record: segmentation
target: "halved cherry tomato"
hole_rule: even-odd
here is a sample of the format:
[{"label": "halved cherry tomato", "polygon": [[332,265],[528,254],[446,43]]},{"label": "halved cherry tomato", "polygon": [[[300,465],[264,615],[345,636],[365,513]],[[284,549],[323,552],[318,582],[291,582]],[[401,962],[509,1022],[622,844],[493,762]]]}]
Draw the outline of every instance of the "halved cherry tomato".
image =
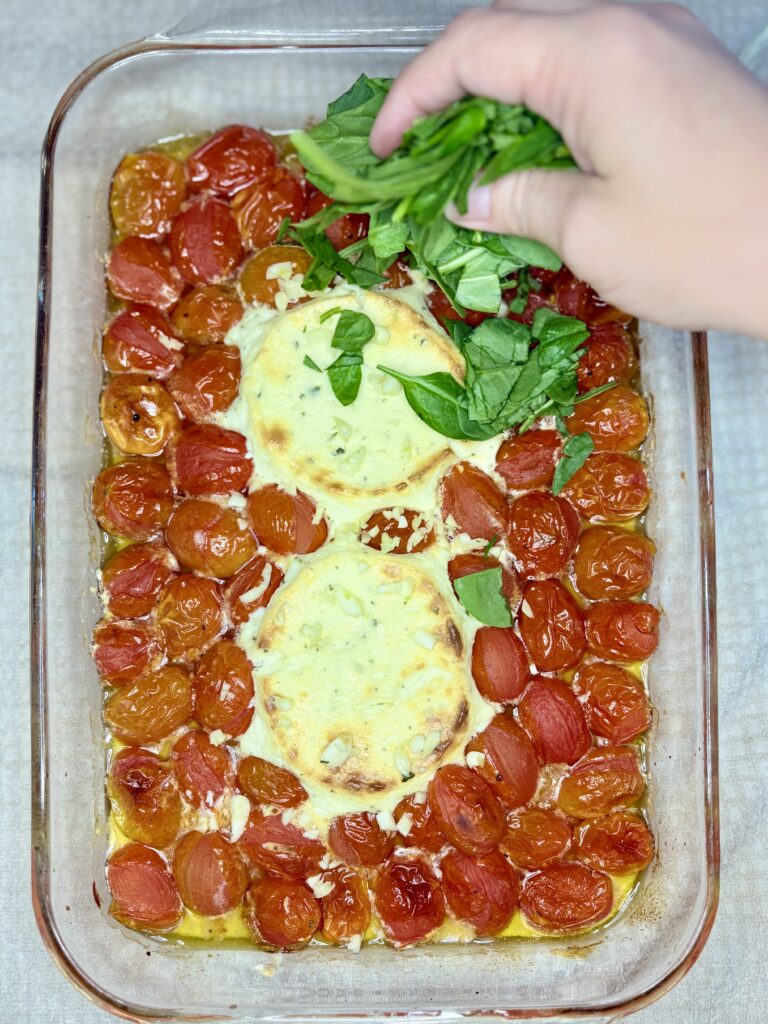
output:
[{"label": "halved cherry tomato", "polygon": [[147,846],[137,843],[130,843],[113,852],[110,856],[107,866],[107,880],[113,899],[109,911],[111,916],[124,925],[135,930],[163,932],[173,929],[179,922],[183,914],[182,902],[173,877],[165,861],[159,853]]},{"label": "halved cherry tomato", "polygon": [[147,540],[157,535],[167,522],[173,508],[173,488],[169,474],[163,466],[149,459],[130,459],[102,470],[95,479],[92,496],[92,505],[94,516],[105,531],[134,540]]},{"label": "halved cherry tomato", "polygon": [[579,532],[579,517],[570,503],[561,497],[538,491],[531,491],[515,499],[509,507],[509,519],[508,540],[509,546],[524,576],[535,578],[543,578],[561,574],[570,560],[577,544]]},{"label": "halved cherry tomato", "polygon": [[563,489],[563,493],[585,518],[615,521],[630,519],[642,513],[648,506],[651,494],[647,476],[641,462],[636,458],[617,452],[601,452],[590,455],[584,465],[576,472]]},{"label": "halved cherry tomato", "polygon": [[211,418],[213,414],[226,411],[237,396],[241,371],[240,351],[236,348],[223,345],[211,345],[186,358],[179,368],[172,373],[167,384],[169,391],[186,417],[196,422],[201,422]]},{"label": "halved cherry tomato", "polygon": [[184,279],[191,284],[214,284],[226,279],[234,270],[242,256],[242,247],[237,224],[226,201],[206,196],[201,196],[192,200],[175,218],[168,240],[173,263]]},{"label": "halved cherry tomato", "polygon": [[322,843],[309,837],[293,825],[284,823],[281,814],[266,815],[255,809],[250,815],[244,832],[237,845],[251,865],[270,875],[283,878],[304,879],[320,871],[319,864],[326,851]]},{"label": "halved cherry tomato", "polygon": [[175,308],[171,317],[174,328],[182,338],[207,345],[224,341],[228,331],[239,322],[243,315],[243,306],[234,289],[224,285],[198,285],[183,297]]},{"label": "halved cherry tomato", "polygon": [[413,282],[407,264],[402,261],[398,257],[384,272],[385,282],[381,287],[385,289],[398,289],[410,286]]},{"label": "halved cherry tomato", "polygon": [[108,324],[103,337],[102,352],[106,368],[113,373],[127,371],[148,374],[160,380],[168,376],[181,362],[183,346],[173,338],[173,332],[167,320],[158,310],[146,305],[131,304]]},{"label": "halved cherry tomato", "polygon": [[478,552],[456,555],[448,562],[448,573],[452,584],[459,578],[486,570],[501,567],[502,571],[502,593],[513,611],[517,608],[520,600],[520,586],[516,571],[507,565],[503,565],[496,559]]},{"label": "halved cherry tomato", "polygon": [[599,817],[617,808],[631,805],[637,801],[645,789],[645,781],[640,771],[637,753],[632,746],[603,746],[593,748],[570,771],[561,782],[557,800],[559,806],[565,813],[577,818],[588,818]]},{"label": "halved cherry tomato", "polygon": [[328,837],[329,846],[336,856],[349,865],[356,867],[373,867],[382,863],[394,849],[396,833],[383,831],[377,822],[375,814],[367,812],[335,817],[330,825]]},{"label": "halved cherry tomato", "polygon": [[276,164],[277,152],[273,142],[265,132],[244,125],[231,125],[217,131],[191,153],[187,160],[187,167],[191,188],[197,191],[209,191],[226,196],[231,196],[246,186],[262,178]]},{"label": "halved cherry tomato", "polygon": [[233,785],[235,778],[235,770],[230,750],[225,746],[216,746],[212,744],[206,732],[201,729],[195,729],[186,733],[176,741],[171,752],[170,761],[174,769],[180,789],[187,801],[195,806],[213,808],[224,795],[228,787]]},{"label": "halved cherry tomato", "polygon": [[582,706],[569,686],[559,679],[538,677],[531,681],[517,708],[522,725],[531,738],[537,754],[544,763],[563,763],[572,764],[587,752],[591,745],[591,738]]},{"label": "halved cherry tomato", "polygon": [[439,322],[443,323],[448,320],[460,320],[472,327],[476,326],[493,314],[469,310],[462,316],[454,308],[448,298],[439,287],[435,286],[427,297],[427,304],[432,314]]},{"label": "halved cherry tomato", "polygon": [[126,301],[150,305],[165,311],[174,305],[180,297],[183,286],[181,278],[161,247],[154,241],[136,236],[129,236],[121,241],[112,249],[107,266],[107,280],[112,294]]},{"label": "halved cherry tomato", "polygon": [[497,847],[503,833],[504,815],[501,805],[490,786],[476,773],[459,765],[447,765],[437,770],[428,788],[428,800],[440,828],[452,844],[465,853],[474,854],[488,853]]},{"label": "halved cherry tomato", "polygon": [[394,818],[399,822],[403,815],[409,814],[411,822],[411,827],[407,834],[401,840],[405,846],[416,847],[424,851],[435,853],[440,852],[447,843],[447,839],[441,831],[434,814],[425,794],[420,794],[418,798],[414,793],[400,800],[394,812]]},{"label": "halved cherry tomato", "polygon": [[321,925],[322,913],[320,904],[306,885],[301,882],[284,879],[266,878],[254,882],[247,891],[245,899],[245,919],[253,940],[277,949],[294,950],[306,945]]},{"label": "halved cherry tomato", "polygon": [[331,892],[321,900],[323,916],[323,935],[328,941],[338,944],[346,943],[354,936],[364,936],[371,918],[370,902],[366,883],[360,874],[344,866],[338,866],[324,874],[324,879],[334,884]]},{"label": "halved cherry tomato", "polygon": [[586,647],[584,618],[575,600],[562,584],[555,579],[530,582],[524,591],[518,622],[523,641],[530,657],[538,669],[548,672],[558,671],[572,667],[580,661]]},{"label": "halved cherry tomato", "polygon": [[535,927],[547,930],[565,930],[583,928],[604,918],[610,913],[613,903],[613,893],[611,880],[607,875],[578,863],[565,863],[550,866],[527,876],[523,883],[521,899],[521,909],[525,918]]},{"label": "halved cherry tomato", "polygon": [[[434,543],[435,535],[427,516],[413,509],[392,510],[386,509],[377,511],[371,514],[361,532],[360,537],[361,542],[376,550],[384,550],[391,554],[408,554],[422,552]],[[389,538],[389,543],[384,543],[383,537]]]},{"label": "halved cherry tomato", "polygon": [[180,429],[180,420],[172,399],[162,384],[152,379],[134,374],[123,374],[110,379],[101,396],[100,409],[102,423],[107,436],[119,450],[128,454],[148,456],[159,454]]},{"label": "halved cherry tomato", "polygon": [[132,682],[145,672],[160,665],[163,658],[163,648],[155,632],[150,625],[139,622],[113,620],[100,622],[95,628],[93,636],[93,656],[102,681],[112,686],[123,686]]},{"label": "halved cherry tomato", "polygon": [[[325,229],[325,233],[337,251],[343,249],[368,235],[369,219],[368,214],[345,214],[333,222]],[[307,219],[331,204],[333,200],[312,186],[312,190],[307,202],[306,215]],[[389,287],[400,287],[400,285],[389,285]]]},{"label": "halved cherry tomato", "polygon": [[279,566],[262,556],[258,555],[248,563],[229,580],[224,592],[231,622],[236,626],[248,620],[256,609],[266,606],[283,579],[283,573]]},{"label": "halved cherry tomato", "polygon": [[248,871],[237,849],[219,832],[202,833],[194,830],[186,833],[175,848],[173,856],[173,875],[184,905],[196,913],[207,916],[216,916],[229,912],[241,903],[249,882]]},{"label": "halved cherry tomato", "polygon": [[521,640],[512,629],[482,626],[475,635],[472,650],[471,666],[473,678],[479,692],[486,700],[496,703],[508,703],[515,700],[523,691],[529,678],[529,661]]},{"label": "halved cherry tomato", "polygon": [[303,184],[283,166],[276,166],[258,181],[239,192],[232,200],[232,209],[244,246],[251,249],[259,249],[274,244],[281,224],[287,216],[292,222],[302,220],[306,202]]},{"label": "halved cherry tomato", "polygon": [[538,807],[532,807],[507,816],[507,828],[500,845],[500,850],[515,864],[521,868],[529,870],[539,869],[564,858],[572,844],[572,828],[564,817],[549,809]]},{"label": "halved cherry tomato", "polygon": [[197,498],[188,498],[181,502],[174,511],[166,527],[166,542],[182,566],[205,575],[222,579],[231,576],[255,555],[257,546],[254,536],[247,524],[234,508],[224,507],[213,501]]},{"label": "halved cherry tomato", "polygon": [[509,807],[518,807],[528,802],[534,795],[538,784],[539,764],[534,748],[528,737],[509,715],[502,713],[495,716],[484,730],[467,744],[467,751],[477,751],[484,754],[484,761],[476,770],[486,781],[503,804]]},{"label": "halved cherry tomato", "polygon": [[254,804],[261,804],[285,807],[295,807],[307,800],[307,793],[300,781],[293,773],[273,763],[256,756],[246,756],[239,761],[237,775],[239,786]]},{"label": "halved cherry tomato", "polygon": [[180,492],[189,495],[224,493],[245,490],[253,470],[252,461],[247,453],[246,440],[242,434],[211,424],[195,424],[184,429],[169,449],[169,467]]},{"label": "halved cherry tomato", "polygon": [[129,153],[121,160],[112,179],[109,202],[113,221],[118,232],[122,235],[134,235],[157,238],[167,233],[186,196],[186,178],[183,164],[164,154],[150,150],[137,153]]},{"label": "halved cherry tomato", "polygon": [[654,855],[654,842],[652,834],[644,821],[637,815],[624,812],[615,812],[584,825],[577,838],[577,856],[588,866],[614,874],[623,874],[640,871],[649,865]]},{"label": "halved cherry tomato", "polygon": [[219,729],[231,737],[240,735],[249,727],[253,714],[252,700],[254,696],[253,669],[243,649],[230,640],[221,640],[201,656],[194,679],[194,712],[196,721],[210,731]]},{"label": "halved cherry tomato", "polygon": [[289,494],[273,484],[262,487],[250,493],[247,502],[249,520],[258,540],[270,550],[279,554],[303,554],[313,552],[325,543],[328,533],[327,523],[323,518],[317,519],[317,506],[304,492],[297,491],[295,495]]},{"label": "halved cherry tomato", "polygon": [[170,659],[192,662],[215,641],[224,629],[224,621],[220,588],[213,580],[185,573],[170,582],[161,592],[157,609],[157,625]]},{"label": "halved cherry tomato", "polygon": [[580,391],[584,392],[614,381],[625,384],[633,378],[637,369],[637,361],[625,329],[620,323],[610,323],[591,329],[589,339],[581,350],[581,357],[576,369]]},{"label": "halved cherry tomato", "polygon": [[175,777],[170,765],[151,752],[137,747],[126,747],[115,755],[108,775],[107,790],[118,827],[130,839],[160,848],[167,846],[176,838],[181,824],[182,804]]},{"label": "halved cherry tomato", "polygon": [[253,255],[245,264],[240,275],[240,287],[246,302],[274,306],[276,296],[280,290],[280,278],[268,276],[269,268],[279,264],[287,263],[291,265],[292,275],[305,275],[310,265],[312,259],[305,249],[294,245],[281,245],[270,246]]},{"label": "halved cherry tomato", "polygon": [[151,612],[163,587],[176,575],[176,562],[168,549],[156,543],[141,543],[122,548],[104,566],[101,579],[106,606],[110,613],[119,618],[141,617]]},{"label": "halved cherry tomato", "polygon": [[573,686],[575,693],[584,700],[583,706],[591,732],[617,743],[625,743],[645,731],[650,726],[650,710],[642,682],[624,669],[616,665],[603,662],[593,662],[581,666],[573,678]]},{"label": "halved cherry tomato", "polygon": [[469,462],[461,462],[452,467],[443,478],[440,485],[442,514],[445,520],[451,517],[459,531],[466,533],[471,537],[488,541],[502,538],[508,533],[509,511],[505,496],[490,477]]},{"label": "halved cherry tomato", "polygon": [[565,422],[571,434],[588,433],[593,439],[595,451],[610,451],[629,452],[640,446],[648,433],[649,419],[647,406],[642,396],[627,386],[619,385],[611,389],[580,401],[575,407],[574,413]]},{"label": "halved cherry tomato", "polygon": [[387,937],[398,945],[405,945],[418,942],[443,923],[445,916],[444,901],[440,883],[427,861],[417,857],[409,858],[393,857],[378,870],[374,884],[375,906]]},{"label": "halved cherry tomato", "polygon": [[517,909],[520,885],[516,874],[502,854],[496,851],[477,857],[472,857],[457,851],[450,851],[440,862],[444,892],[449,907],[456,917],[471,924],[478,936],[485,937],[495,935],[507,925]]},{"label": "halved cherry tomato", "polygon": [[598,657],[608,661],[629,662],[646,659],[655,651],[659,641],[658,633],[660,613],[653,605],[646,602],[613,601],[595,603],[587,612],[585,622],[587,645]]},{"label": "halved cherry tomato", "polygon": [[496,470],[503,478],[510,489],[516,490],[550,486],[562,446],[562,440],[557,431],[546,429],[528,430],[528,431],[508,438],[502,442],[496,457]]},{"label": "halved cherry tomato", "polygon": [[595,526],[587,530],[581,535],[574,559],[574,573],[577,586],[581,594],[592,600],[621,597],[634,597],[646,590],[651,581],[655,546],[649,538],[639,533],[611,526]]},{"label": "halved cherry tomato", "polygon": [[192,684],[189,675],[177,665],[169,665],[147,673],[136,681],[115,691],[106,703],[104,710],[104,720],[121,741],[131,744],[155,743],[164,739],[187,722],[192,716]]}]

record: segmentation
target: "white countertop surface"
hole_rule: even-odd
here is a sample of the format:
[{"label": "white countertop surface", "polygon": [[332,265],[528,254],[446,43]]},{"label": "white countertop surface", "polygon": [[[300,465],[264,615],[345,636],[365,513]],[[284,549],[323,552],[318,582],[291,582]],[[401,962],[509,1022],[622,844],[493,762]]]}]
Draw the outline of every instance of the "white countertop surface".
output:
[{"label": "white countertop surface", "polygon": [[[54,4],[33,0],[0,0],[0,109],[2,113],[0,160],[0,333],[2,352],[0,383],[0,527],[3,614],[0,629],[0,712],[6,724],[0,740],[0,1023],[96,1024],[113,1018],[89,1004],[58,974],[40,941],[32,913],[29,884],[29,747],[27,602],[28,582],[28,518],[37,243],[38,156],[46,124],[63,89],[86,64],[106,51],[174,24],[193,4],[192,0],[70,0]],[[768,433],[765,396],[768,392],[768,343],[717,334],[710,341],[711,381],[717,502],[720,681],[720,757],[722,865],[720,907],[711,938],[692,972],[663,1000],[632,1018],[634,1024],[764,1024],[768,1019],[768,912],[768,878],[765,871],[768,812],[768,579]],[[768,21],[768,0],[689,0],[689,4],[737,51]]]}]

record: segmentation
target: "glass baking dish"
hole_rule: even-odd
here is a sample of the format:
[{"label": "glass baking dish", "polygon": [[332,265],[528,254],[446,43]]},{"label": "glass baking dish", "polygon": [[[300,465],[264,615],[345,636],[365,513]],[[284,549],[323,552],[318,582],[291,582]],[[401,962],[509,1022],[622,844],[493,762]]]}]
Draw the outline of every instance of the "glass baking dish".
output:
[{"label": "glass baking dish", "polygon": [[603,931],[577,938],[418,947],[404,951],[369,946],[357,957],[344,950],[311,948],[286,956],[248,948],[179,946],[125,932],[109,919],[104,870],[106,834],[100,689],[88,642],[101,608],[94,584],[100,551],[97,529],[89,512],[89,491],[103,454],[97,406],[101,375],[99,340],[104,311],[103,258],[109,239],[107,197],[111,172],[123,153],[159,138],[240,121],[282,131],[322,115],[326,103],[362,72],[392,76],[462,4],[392,2],[372,15],[370,7],[341,0],[331,3],[265,3],[182,23],[173,34],[157,36],[101,59],[74,81],[55,111],[44,149],[43,168],[33,501],[32,652],[33,764],[33,898],[40,931],[58,966],[91,999],[128,1019],[374,1020],[397,1016],[418,1020],[482,1018],[610,1021],[646,1004],[668,990],[694,963],[712,927],[717,900],[718,870],[714,543],[706,337],[642,325],[643,383],[653,403],[652,477],[655,493],[647,527],[659,546],[651,599],[663,608],[662,642],[651,666],[651,697],[658,710],[650,742],[650,811],[660,850],[629,909]]}]

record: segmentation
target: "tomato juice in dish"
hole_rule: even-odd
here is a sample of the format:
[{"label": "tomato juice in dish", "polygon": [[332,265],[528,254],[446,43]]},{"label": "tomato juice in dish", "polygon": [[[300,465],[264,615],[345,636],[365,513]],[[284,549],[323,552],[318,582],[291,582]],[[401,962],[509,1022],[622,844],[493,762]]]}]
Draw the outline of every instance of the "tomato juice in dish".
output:
[{"label": "tomato juice in dish", "polygon": [[[567,272],[530,269],[525,294],[509,286],[498,318],[527,331],[542,308],[587,325],[576,372],[581,396],[564,422],[543,414],[522,428],[469,440],[445,435],[415,410],[412,381],[437,380],[442,392],[465,381],[465,357],[444,326],[461,318],[438,287],[401,256],[371,289],[335,278],[322,288],[304,287],[313,259],[284,229],[327,206],[284,141],[251,127],[229,126],[208,137],[164,143],[125,157],[114,174],[109,203],[116,235],[106,263],[111,312],[102,336],[106,375],[100,404],[108,455],[93,488],[93,512],[108,538],[100,578],[104,615],[93,636],[95,661],[105,689],[112,846],[106,867],[114,918],[129,927],[174,938],[246,939],[268,948],[292,950],[311,942],[360,945],[572,933],[604,924],[624,906],[655,848],[644,810],[644,735],[651,722],[644,663],[656,647],[659,611],[644,601],[656,550],[641,525],[651,494],[641,454],[649,413],[639,389],[635,326]],[[350,212],[325,229],[336,251],[366,237],[367,217]],[[557,478],[568,438],[587,434],[591,450],[565,480]],[[479,331],[485,315],[470,310],[462,320]]]}]

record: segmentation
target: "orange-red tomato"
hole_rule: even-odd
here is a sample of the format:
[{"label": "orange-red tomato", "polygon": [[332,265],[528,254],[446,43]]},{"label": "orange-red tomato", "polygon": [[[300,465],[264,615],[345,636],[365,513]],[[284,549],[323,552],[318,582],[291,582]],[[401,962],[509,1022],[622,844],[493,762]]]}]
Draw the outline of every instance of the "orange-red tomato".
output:
[{"label": "orange-red tomato", "polygon": [[502,803],[509,807],[518,807],[528,802],[534,795],[538,784],[539,764],[532,742],[509,715],[502,713],[494,717],[484,731],[467,743],[467,752],[477,751],[484,754],[484,761],[476,770],[486,781]]},{"label": "orange-red tomato", "polygon": [[169,449],[169,466],[175,482],[180,492],[189,495],[224,493],[245,490],[253,469],[252,462],[247,453],[246,440],[241,433],[210,424],[195,424],[184,429]]},{"label": "orange-red tomato", "polygon": [[[360,539],[364,544],[377,550],[382,550],[384,537],[389,538],[389,542],[385,547],[386,552],[392,554],[408,554],[422,552],[434,543],[435,536],[427,516],[415,510],[409,509],[395,511],[387,509],[377,511],[371,514],[361,532]],[[388,546],[394,542],[394,547]]]},{"label": "orange-red tomato", "polygon": [[186,196],[186,178],[183,164],[165,154],[149,151],[127,154],[120,162],[112,179],[109,202],[113,221],[118,232],[122,235],[134,235],[157,238],[167,233]]},{"label": "orange-red tomato", "polygon": [[333,883],[333,889],[328,895],[322,898],[323,928],[323,937],[329,941],[338,944],[347,943],[353,936],[364,935],[370,922],[371,912],[367,885],[360,874],[344,866],[338,866],[324,874],[323,879]]},{"label": "orange-red tomato", "polygon": [[570,687],[559,679],[538,677],[531,681],[518,706],[520,721],[531,738],[537,754],[544,763],[563,763],[572,764],[585,754],[591,745],[591,738],[583,709]]},{"label": "orange-red tomato", "polygon": [[[532,324],[536,311],[541,307],[553,307],[553,301],[551,297],[541,293],[531,290],[526,297],[526,303],[524,309],[520,312],[509,311],[507,315],[508,319],[529,325]],[[504,301],[511,304],[517,296],[517,288],[506,290],[502,293]]]},{"label": "orange-red tomato", "polygon": [[656,649],[659,640],[658,633],[660,614],[657,608],[646,602],[616,601],[607,601],[594,604],[587,612],[585,624],[587,644],[590,650],[599,657],[609,661],[631,662],[648,658]]},{"label": "orange-red tomato", "polygon": [[516,609],[520,599],[520,587],[516,572],[507,565],[502,566],[497,559],[489,557],[479,552],[455,555],[448,563],[448,573],[452,584],[458,579],[468,575],[495,568],[502,567],[502,594],[512,609]]},{"label": "orange-red tomato", "polygon": [[547,866],[565,857],[571,847],[572,839],[572,829],[567,820],[556,812],[545,808],[533,807],[507,816],[507,828],[500,845],[500,850],[515,864],[523,869],[534,870]]},{"label": "orange-red tomato", "polygon": [[555,299],[558,310],[563,314],[576,317],[584,321],[591,326],[614,322],[629,323],[632,319],[630,315],[608,304],[585,282],[576,279],[568,268],[563,267],[551,283],[551,291]]},{"label": "orange-red tomato", "polygon": [[317,510],[315,503],[300,490],[294,496],[282,490],[276,485],[267,485],[249,493],[247,504],[250,523],[260,542],[273,552],[280,554],[306,554],[316,550],[327,540],[328,528],[324,518],[316,522]]},{"label": "orange-red tomato", "polygon": [[211,345],[186,358],[179,368],[172,373],[168,381],[168,389],[186,417],[197,423],[211,418],[213,414],[225,411],[237,396],[241,371],[241,361],[239,349],[230,346]]},{"label": "orange-red tomato", "polygon": [[147,624],[139,622],[112,620],[100,622],[96,627],[93,636],[93,656],[102,681],[113,686],[123,686],[133,681],[145,672],[159,665],[163,658],[163,648],[154,630]]},{"label": "orange-red tomato", "polygon": [[580,667],[573,679],[574,692],[581,698],[589,726],[592,732],[619,744],[627,742],[646,730],[650,724],[650,710],[642,682],[620,666],[603,662],[591,662]]},{"label": "orange-red tomato", "polygon": [[579,536],[579,517],[570,503],[561,497],[538,491],[531,491],[515,499],[509,507],[509,525],[508,540],[509,546],[523,575],[532,578],[542,578],[559,575],[564,571],[574,552]]},{"label": "orange-red tomato", "polygon": [[[369,218],[367,214],[353,214],[344,215],[334,221],[325,229],[325,233],[337,251],[343,249],[368,235]],[[312,190],[308,198],[306,212],[306,218],[313,216],[331,204],[333,200],[312,186]],[[389,287],[399,287],[402,285],[389,285]]]},{"label": "orange-red tomato", "polygon": [[609,390],[585,399],[576,405],[574,413],[565,422],[571,434],[586,432],[592,437],[596,451],[613,451],[628,452],[639,447],[648,433],[649,419],[647,406],[643,398],[635,390],[623,385],[619,385]]},{"label": "orange-red tomato", "polygon": [[152,379],[134,374],[123,374],[110,379],[101,396],[100,409],[102,423],[107,436],[118,449],[127,454],[148,456],[160,454],[167,444],[179,431],[180,420],[172,399],[162,384]]},{"label": "orange-red tomato", "polygon": [[573,476],[564,487],[563,493],[585,518],[615,521],[631,519],[643,512],[649,504],[651,493],[647,477],[641,462],[637,459],[622,453],[614,452],[599,452],[589,456],[586,462]]},{"label": "orange-red tomato", "polygon": [[107,281],[112,294],[126,301],[150,305],[162,310],[167,310],[177,302],[181,294],[183,285],[179,274],[157,242],[136,236],[129,236],[118,243],[111,251],[107,266]]},{"label": "orange-red tomato", "polygon": [[182,902],[174,880],[165,861],[157,851],[139,843],[130,843],[113,852],[110,856],[107,866],[107,881],[113,898],[109,911],[111,916],[127,927],[143,931],[164,932],[172,929],[180,922],[183,912]]},{"label": "orange-red tomato", "polygon": [[198,807],[213,808],[224,795],[227,789],[233,785],[235,778],[235,770],[230,750],[225,746],[214,746],[204,730],[190,730],[176,741],[171,752],[170,761],[174,769],[180,790],[188,802]]},{"label": "orange-red tomato", "polygon": [[599,817],[617,808],[631,805],[639,799],[645,788],[645,782],[640,770],[637,753],[632,746],[605,746],[592,748],[569,772],[561,782],[557,800],[559,808],[573,817],[580,818]]},{"label": "orange-red tomato", "polygon": [[530,582],[524,591],[518,622],[523,641],[531,659],[539,670],[550,672],[570,668],[579,662],[586,647],[584,618],[575,600],[562,584],[554,579]]},{"label": "orange-red tomato", "polygon": [[454,308],[447,297],[438,286],[435,286],[427,298],[427,304],[434,317],[441,322],[448,320],[460,320],[472,327],[476,326],[493,314],[469,310],[462,316]]},{"label": "orange-red tomato", "polygon": [[257,756],[246,756],[239,761],[237,774],[238,784],[253,803],[295,808],[307,799],[307,793],[300,781],[293,773]]},{"label": "orange-red tomato", "polygon": [[210,731],[220,730],[230,736],[239,736],[247,729],[252,719],[254,690],[251,664],[242,648],[229,639],[218,642],[201,656],[195,675],[194,686],[194,712],[196,721]]},{"label": "orange-red tomato", "polygon": [[271,138],[264,132],[244,125],[230,125],[214,133],[187,158],[187,168],[191,188],[197,191],[209,191],[226,196],[231,196],[246,186],[262,178],[276,164],[277,152]]},{"label": "orange-red tomato", "polygon": [[118,827],[130,839],[160,848],[167,846],[177,837],[181,823],[182,805],[175,777],[170,765],[151,752],[137,747],[125,747],[114,756],[108,777],[107,789]]},{"label": "orange-red tomato", "polygon": [[151,612],[163,587],[176,575],[176,563],[168,549],[156,543],[141,543],[122,548],[106,563],[102,571],[102,585],[106,606],[110,613],[119,618],[141,617]]},{"label": "orange-red tomato", "polygon": [[385,289],[397,289],[407,287],[412,284],[412,279],[407,264],[403,262],[398,257],[384,272],[384,276],[386,280],[382,286]]},{"label": "orange-red tomato", "polygon": [[307,836],[293,825],[284,823],[281,814],[266,815],[255,809],[250,815],[244,832],[237,845],[250,865],[272,876],[297,879],[308,878],[320,870],[319,863],[326,851],[322,843]]},{"label": "orange-red tomato", "polygon": [[467,533],[470,537],[488,541],[503,538],[507,532],[509,512],[505,496],[490,477],[470,463],[462,462],[452,467],[441,480],[441,499],[443,518],[452,517],[459,531]]},{"label": "orange-red tomato", "polygon": [[403,798],[398,804],[394,812],[395,820],[399,821],[405,813],[411,817],[411,828],[406,836],[400,837],[400,841],[406,846],[415,847],[428,852],[439,853],[448,841],[441,831],[425,793],[420,796],[421,802],[417,802],[417,797],[413,794]]},{"label": "orange-red tomato", "polygon": [[556,430],[538,429],[510,437],[503,441],[496,456],[496,470],[502,477],[510,489],[516,490],[550,486],[562,446],[562,440]]},{"label": "orange-red tomato", "polygon": [[479,692],[486,700],[497,703],[508,703],[515,700],[525,688],[529,675],[529,661],[522,642],[512,629],[482,626],[475,635],[472,650],[471,662],[472,676]]},{"label": "orange-red tomato", "polygon": [[609,323],[592,329],[589,339],[581,350],[581,357],[576,369],[580,392],[584,392],[611,382],[628,383],[636,373],[637,361],[625,328],[620,323]]},{"label": "orange-red tomato", "polygon": [[654,855],[654,842],[652,834],[643,819],[637,815],[624,812],[615,812],[583,826],[578,835],[576,852],[579,859],[591,867],[614,874],[621,874],[640,871],[649,865]]},{"label": "orange-red tomato", "polygon": [[519,896],[519,882],[516,874],[502,854],[496,851],[477,857],[472,857],[457,851],[450,851],[440,862],[444,894],[449,907],[456,917],[471,924],[478,936],[487,937],[497,933],[508,924],[517,908]]},{"label": "orange-red tomato", "polygon": [[232,200],[232,208],[243,243],[249,249],[260,249],[275,243],[281,223],[287,217],[294,222],[302,219],[305,207],[304,185],[283,166],[275,166],[258,181],[239,192]]},{"label": "orange-red tomato", "polygon": [[504,822],[504,812],[493,790],[479,775],[467,768],[457,765],[447,765],[437,771],[428,787],[428,800],[440,828],[451,843],[463,852],[475,855],[488,853],[497,847],[503,834]]},{"label": "orange-red tomato", "polygon": [[328,837],[329,845],[334,854],[350,866],[374,867],[382,863],[394,849],[395,841],[395,833],[382,831],[376,820],[376,815],[367,811],[334,818],[330,825]]},{"label": "orange-red tomato", "polygon": [[635,597],[649,587],[652,575],[655,546],[649,538],[639,533],[631,532],[612,526],[596,526],[588,529],[581,535],[574,559],[574,573],[577,586],[581,594],[592,600],[621,597]]},{"label": "orange-red tomato", "polygon": [[245,913],[246,923],[254,941],[277,949],[294,950],[306,945],[321,925],[322,915],[321,905],[306,885],[301,882],[284,879],[267,878],[256,881],[247,891],[245,901]]},{"label": "orange-red tomato", "polygon": [[535,927],[547,930],[565,930],[582,928],[601,920],[610,913],[613,903],[613,893],[611,880],[607,875],[578,863],[564,863],[550,866],[527,876],[523,882],[521,900],[521,909],[525,918]]},{"label": "orange-red tomato", "polygon": [[275,306],[275,297],[280,290],[280,283],[278,277],[267,277],[269,268],[279,263],[290,263],[293,275],[304,275],[310,266],[312,259],[305,249],[295,245],[281,245],[270,246],[253,255],[245,264],[241,273],[239,282],[243,296],[248,303],[258,303]]},{"label": "orange-red tomato", "polygon": [[176,846],[173,856],[173,875],[184,905],[196,913],[207,916],[216,916],[229,912],[241,903],[249,882],[248,871],[237,849],[219,832],[202,833],[198,831],[188,831]]},{"label": "orange-red tomato", "polygon": [[157,625],[170,659],[192,662],[216,640],[224,628],[221,592],[217,582],[184,572],[173,580],[161,592],[157,609]]},{"label": "orange-red tomato", "polygon": [[113,373],[128,371],[147,374],[161,380],[168,376],[181,362],[183,346],[174,347],[173,332],[167,320],[158,310],[146,305],[131,304],[108,324],[103,337],[102,352],[106,368]]},{"label": "orange-red tomato", "polygon": [[131,744],[155,743],[164,739],[186,723],[192,717],[192,700],[191,679],[185,671],[176,665],[168,665],[143,675],[136,681],[115,691],[106,703],[104,710],[104,720],[120,741]]},{"label": "orange-red tomato", "polygon": [[225,279],[234,271],[242,256],[242,247],[237,224],[227,203],[222,200],[203,195],[193,199],[175,219],[168,240],[173,263],[185,281],[191,284],[215,284]]},{"label": "orange-red tomato", "polygon": [[146,459],[136,458],[102,469],[94,483],[92,495],[92,505],[94,516],[105,531],[134,540],[144,541],[156,536],[166,524],[173,508],[173,488],[169,474],[163,466]]},{"label": "orange-red tomato", "polygon": [[182,338],[204,344],[223,342],[230,329],[240,321],[244,311],[241,301],[232,287],[223,285],[198,285],[181,298],[171,317],[174,328]]},{"label": "orange-red tomato", "polygon": [[231,622],[236,626],[246,621],[255,610],[266,606],[283,579],[283,573],[279,566],[262,556],[258,555],[233,576],[229,581],[224,592]]},{"label": "orange-red tomato", "polygon": [[224,507],[213,501],[197,498],[188,498],[178,505],[171,516],[166,528],[166,542],[182,566],[205,575],[223,579],[231,576],[255,555],[257,548],[255,539],[247,524],[234,508]]},{"label": "orange-red tomato", "polygon": [[440,883],[427,861],[417,857],[409,858],[393,857],[377,871],[374,886],[375,906],[387,937],[399,946],[418,942],[443,923],[445,916],[444,900]]}]

